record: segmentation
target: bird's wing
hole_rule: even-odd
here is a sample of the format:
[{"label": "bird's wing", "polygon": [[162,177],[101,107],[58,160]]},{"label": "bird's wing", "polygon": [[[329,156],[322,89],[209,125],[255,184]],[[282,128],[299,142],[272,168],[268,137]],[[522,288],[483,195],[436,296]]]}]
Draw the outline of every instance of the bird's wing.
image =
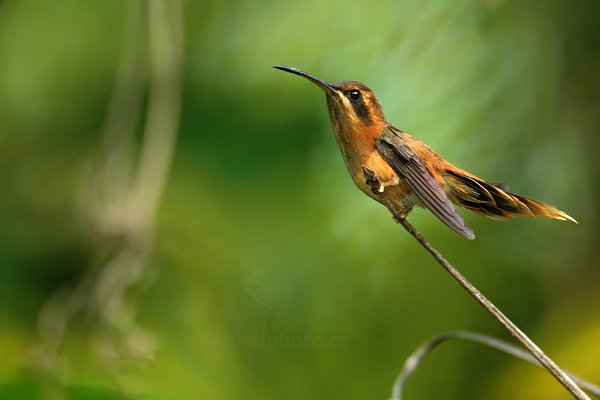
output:
[{"label": "bird's wing", "polygon": [[443,187],[436,181],[425,165],[424,161],[408,146],[402,136],[403,132],[399,131],[392,127],[387,127],[381,133],[376,142],[378,151],[399,177],[405,181],[416,196],[432,213],[448,226],[461,235],[469,239],[474,239],[474,233],[465,223],[462,217],[455,210]]}]

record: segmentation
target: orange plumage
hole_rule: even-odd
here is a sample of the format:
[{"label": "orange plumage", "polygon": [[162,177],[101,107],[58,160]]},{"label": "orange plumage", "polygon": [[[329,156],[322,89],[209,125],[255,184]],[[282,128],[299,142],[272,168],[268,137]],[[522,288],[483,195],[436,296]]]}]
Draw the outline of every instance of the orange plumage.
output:
[{"label": "orange plumage", "polygon": [[451,228],[466,238],[473,239],[474,234],[454,208],[453,203],[474,212],[495,219],[505,219],[520,216],[538,216],[576,222],[573,218],[555,207],[530,198],[509,192],[505,185],[490,183],[453,165],[441,157],[423,143],[388,123],[385,118],[381,107],[372,91],[360,82],[346,81],[330,84],[295,68],[279,66],[275,68],[304,77],[319,86],[326,94],[327,103],[335,137],[349,172],[353,180],[362,191],[377,201],[387,206],[396,218],[404,218],[414,205],[425,207]]}]

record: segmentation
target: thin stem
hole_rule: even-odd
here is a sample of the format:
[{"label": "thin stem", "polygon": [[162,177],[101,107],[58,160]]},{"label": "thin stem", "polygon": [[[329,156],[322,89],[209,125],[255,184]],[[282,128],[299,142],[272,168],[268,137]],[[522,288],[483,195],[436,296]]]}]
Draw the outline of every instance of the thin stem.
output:
[{"label": "thin stem", "polygon": [[[100,155],[83,179],[81,200],[83,220],[90,221],[89,232],[93,239],[92,258],[96,260],[94,267],[86,272],[75,288],[62,290],[49,300],[40,313],[39,326],[41,341],[39,363],[54,374],[58,372],[57,363],[60,347],[66,336],[68,325],[76,315],[88,311],[101,320],[93,333],[102,357],[112,367],[121,366],[120,360],[132,359],[145,361],[152,358],[156,348],[152,338],[139,327],[136,318],[136,303],[133,299],[132,289],[141,284],[148,268],[148,258],[151,253],[156,216],[168,177],[174,154],[181,108],[183,37],[181,0],[133,0],[127,3],[129,9],[124,31],[118,71],[108,109]],[[135,135],[142,110],[146,85],[149,89],[144,131],[139,149],[139,158],[136,163]],[[130,348],[131,338],[135,339],[135,352]],[[145,60],[146,51],[150,59],[148,66]],[[116,368],[108,368],[113,373],[121,370]]]},{"label": "thin stem", "polygon": [[143,225],[151,225],[154,221],[168,176],[175,147],[181,106],[181,99],[183,36],[181,23],[182,13],[180,1],[160,0],[149,0],[149,27],[151,68],[149,101],[144,140],[141,150],[138,170],[131,198],[132,205],[129,211],[134,218],[134,222]]},{"label": "thin stem", "polygon": [[[428,251],[445,270],[451,274],[453,278],[497,320],[512,334],[543,367],[547,370],[578,400],[591,400],[563,370],[552,360],[523,332],[474,286],[455,268],[444,258],[440,252],[436,249],[404,218],[396,217],[397,221]],[[385,205],[391,210],[395,210],[393,206],[384,200]]]},{"label": "thin stem", "polygon": [[[411,355],[406,361],[393,387],[391,400],[402,400],[403,389],[407,380],[412,376],[425,357],[434,349],[439,345],[449,340],[458,339],[478,343],[483,345],[511,355],[525,361],[542,368],[539,362],[529,353],[505,341],[489,336],[477,333],[465,331],[452,331],[440,334],[424,343],[416,350]],[[600,387],[597,386],[573,374],[567,372],[573,381],[596,397],[600,398]]]}]

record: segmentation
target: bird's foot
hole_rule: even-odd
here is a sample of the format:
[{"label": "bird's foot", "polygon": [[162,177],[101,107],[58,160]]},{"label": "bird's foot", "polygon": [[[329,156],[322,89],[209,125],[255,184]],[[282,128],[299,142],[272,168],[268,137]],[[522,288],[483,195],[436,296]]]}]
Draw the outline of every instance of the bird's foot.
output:
[{"label": "bird's foot", "polygon": [[412,206],[408,206],[398,213],[393,215],[394,220],[398,223],[402,222],[406,217],[411,210],[412,210]]},{"label": "bird's foot", "polygon": [[372,193],[377,194],[381,194],[384,190],[384,186],[376,175],[374,171],[367,167],[363,165],[362,167],[365,179],[365,183],[370,186]]}]

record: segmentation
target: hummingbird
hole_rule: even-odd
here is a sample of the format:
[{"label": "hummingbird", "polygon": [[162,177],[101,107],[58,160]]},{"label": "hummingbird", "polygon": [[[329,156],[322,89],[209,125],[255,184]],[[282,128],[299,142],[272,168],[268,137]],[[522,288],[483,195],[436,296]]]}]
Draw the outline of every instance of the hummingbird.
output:
[{"label": "hummingbird", "polygon": [[522,216],[533,217],[538,216],[578,223],[571,216],[551,205],[509,191],[507,185],[489,182],[451,164],[422,142],[387,122],[380,104],[374,94],[365,84],[355,81],[327,82],[294,67],[274,66],[274,68],[300,76],[314,83],[325,92],[327,106],[335,137],[348,170],[354,182],[362,192],[387,207],[397,221],[403,220],[415,205],[426,208],[445,224],[459,234],[468,239],[475,239],[474,233],[455,209],[453,204],[493,219],[508,219]]}]

